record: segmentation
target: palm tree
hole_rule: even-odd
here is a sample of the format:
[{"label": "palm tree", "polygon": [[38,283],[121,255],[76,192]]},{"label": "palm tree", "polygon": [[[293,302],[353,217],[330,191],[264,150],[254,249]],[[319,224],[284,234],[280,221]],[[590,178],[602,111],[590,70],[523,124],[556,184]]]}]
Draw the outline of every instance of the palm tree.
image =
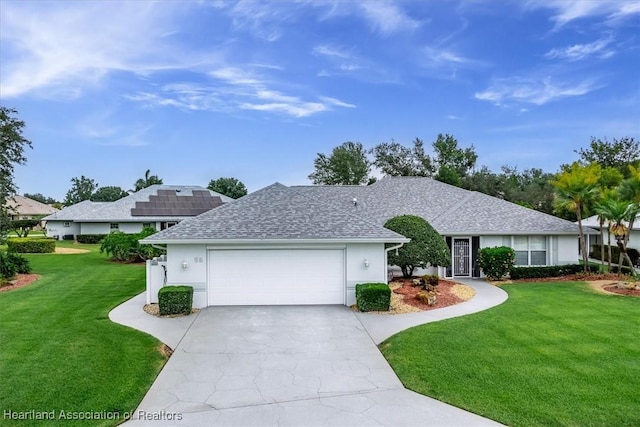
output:
[{"label": "palm tree", "polygon": [[588,260],[588,251],[586,246],[582,221],[584,215],[587,215],[598,194],[597,187],[601,171],[601,167],[596,164],[585,166],[575,163],[558,175],[558,177],[551,183],[555,187],[556,195],[556,207],[567,209],[576,213],[578,224],[579,236],[581,253],[583,262],[584,272],[588,273],[589,269]]},{"label": "palm tree", "polygon": [[[604,246],[604,223],[610,221],[610,218],[608,216],[610,205],[614,200],[605,196],[598,202],[594,206],[593,210],[596,215],[599,222],[600,230],[600,245],[601,249],[600,252],[601,264],[604,270],[605,261]],[[611,269],[611,233],[608,233],[608,243],[607,241],[608,249],[608,258],[607,256],[608,271],[612,270]]]},{"label": "palm tree", "polygon": [[640,212],[640,205],[636,203],[630,203],[625,200],[618,200],[610,199],[606,205],[601,206],[601,214],[609,220],[609,235],[613,234],[620,252],[618,263],[618,271],[622,274],[622,266],[624,261],[627,261],[630,267],[633,268],[633,264],[627,252],[627,245],[630,225]]},{"label": "palm tree", "polygon": [[[620,184],[618,192],[621,198],[631,204],[640,205],[640,167],[636,167],[629,165],[630,176]],[[633,228],[636,217],[630,218],[628,228],[624,241],[626,246],[629,240],[630,232]]]},{"label": "palm tree", "polygon": [[133,192],[136,192],[140,190],[156,184],[163,184],[163,180],[156,175],[150,175],[150,170],[148,169],[145,173],[144,178],[141,178],[136,181],[134,190],[130,190]]}]

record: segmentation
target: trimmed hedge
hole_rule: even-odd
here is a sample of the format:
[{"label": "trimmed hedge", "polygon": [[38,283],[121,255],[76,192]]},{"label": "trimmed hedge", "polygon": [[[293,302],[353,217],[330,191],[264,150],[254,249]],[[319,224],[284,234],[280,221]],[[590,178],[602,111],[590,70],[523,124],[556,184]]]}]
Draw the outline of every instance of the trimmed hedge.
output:
[{"label": "trimmed hedge", "polygon": [[97,244],[101,242],[103,238],[107,236],[106,234],[81,234],[76,236],[76,239],[78,243],[87,244]]},{"label": "trimmed hedge", "polygon": [[184,314],[190,314],[192,310],[193,298],[193,287],[189,286],[164,286],[158,291],[159,311],[159,315]]},{"label": "trimmed hedge", "polygon": [[7,246],[8,252],[19,253],[53,253],[55,250],[55,240],[52,238],[10,238],[7,242]]},{"label": "trimmed hedge", "polygon": [[[513,280],[533,278],[537,278],[554,277],[579,273],[584,271],[582,264],[567,264],[569,265],[546,266],[524,267],[512,267],[509,271],[510,278]],[[589,266],[589,271],[597,271],[599,267]]]},{"label": "trimmed hedge", "polygon": [[[633,264],[637,266],[638,260],[640,257],[640,252],[633,248],[627,248],[627,253]],[[612,263],[618,263],[619,261],[620,250],[618,246],[613,246],[612,244],[611,249],[612,259]],[[599,260],[601,259],[601,245],[594,245],[592,257]],[[608,245],[604,245],[604,260],[608,262]]]},{"label": "trimmed hedge", "polygon": [[363,284],[357,284],[355,288],[356,302],[358,310],[363,312],[374,311],[388,311],[390,306],[391,296],[391,291],[388,285],[384,283],[365,283]]}]

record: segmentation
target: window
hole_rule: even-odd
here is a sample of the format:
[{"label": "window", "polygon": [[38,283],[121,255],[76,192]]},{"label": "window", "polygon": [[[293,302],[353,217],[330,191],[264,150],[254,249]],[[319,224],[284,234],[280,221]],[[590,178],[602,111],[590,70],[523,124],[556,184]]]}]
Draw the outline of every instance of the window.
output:
[{"label": "window", "polygon": [[146,228],[151,228],[155,229],[156,227],[155,228],[155,223],[147,222],[148,223],[143,223],[142,225],[143,229]]},{"label": "window", "polygon": [[119,230],[119,224],[117,223],[111,223],[110,225],[110,229],[111,231],[118,230]]},{"label": "window", "polygon": [[167,228],[171,227],[177,224],[177,222],[162,222],[161,225],[161,230],[163,230]]},{"label": "window", "polygon": [[70,222],[64,222],[63,225],[65,227],[70,227]]},{"label": "window", "polygon": [[515,265],[520,266],[538,266],[547,265],[547,249],[546,236],[513,236],[512,246],[515,251],[516,257]]}]

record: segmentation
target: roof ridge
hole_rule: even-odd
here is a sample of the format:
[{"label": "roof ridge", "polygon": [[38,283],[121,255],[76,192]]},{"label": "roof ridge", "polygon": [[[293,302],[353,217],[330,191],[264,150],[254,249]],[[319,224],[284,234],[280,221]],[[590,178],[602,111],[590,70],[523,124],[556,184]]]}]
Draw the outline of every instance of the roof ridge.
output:
[{"label": "roof ridge", "polygon": [[462,205],[468,202],[474,195],[475,191],[465,190],[469,193],[465,195],[466,196],[459,199],[457,203],[456,203],[448,209],[442,211],[434,217],[430,223],[432,225],[437,222],[443,216],[449,216]]}]

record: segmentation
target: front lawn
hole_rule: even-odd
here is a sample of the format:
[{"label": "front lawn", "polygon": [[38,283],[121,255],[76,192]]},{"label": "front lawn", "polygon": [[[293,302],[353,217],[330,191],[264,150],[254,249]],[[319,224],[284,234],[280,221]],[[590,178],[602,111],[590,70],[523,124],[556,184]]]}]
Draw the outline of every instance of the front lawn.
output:
[{"label": "front lawn", "polygon": [[[159,341],[143,333],[111,322],[108,318],[108,312],[117,305],[144,290],[145,284],[145,267],[139,264],[118,264],[110,262],[97,251],[98,245],[76,245],[59,242],[59,246],[90,248],[92,252],[84,254],[35,254],[26,256],[31,262],[33,273],[41,274],[42,278],[29,286],[0,294],[0,425],[115,425],[119,420],[66,421],[10,421],[4,414],[6,410],[16,413],[32,411],[47,412],[97,413],[104,418],[103,412],[123,414],[134,410],[166,361],[159,351]],[[76,415],[86,418],[87,414]]]},{"label": "front lawn", "polygon": [[509,294],[509,299],[502,305],[481,313],[416,327],[393,336],[381,345],[382,352],[407,388],[511,426],[640,426],[640,298],[603,295],[590,290],[586,284],[577,282],[559,283],[529,283],[502,286]]}]

